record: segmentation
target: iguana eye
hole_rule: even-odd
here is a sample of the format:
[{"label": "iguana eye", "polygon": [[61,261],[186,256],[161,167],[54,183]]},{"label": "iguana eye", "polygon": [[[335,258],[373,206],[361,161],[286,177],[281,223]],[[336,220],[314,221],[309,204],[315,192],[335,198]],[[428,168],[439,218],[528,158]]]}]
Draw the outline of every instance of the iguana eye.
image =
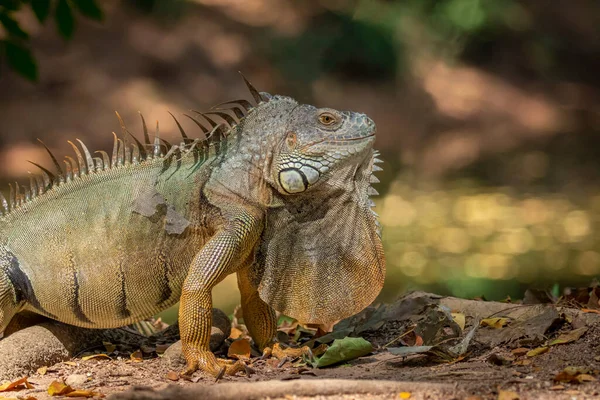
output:
[{"label": "iguana eye", "polygon": [[331,125],[337,122],[337,120],[335,116],[333,114],[329,113],[326,112],[319,115],[319,122],[324,125],[327,126]]}]

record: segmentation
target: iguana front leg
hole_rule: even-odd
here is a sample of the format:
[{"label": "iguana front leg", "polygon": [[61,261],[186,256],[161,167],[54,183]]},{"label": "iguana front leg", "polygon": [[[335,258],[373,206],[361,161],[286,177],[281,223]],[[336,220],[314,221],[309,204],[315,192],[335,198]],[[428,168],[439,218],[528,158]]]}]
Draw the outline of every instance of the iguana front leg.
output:
[{"label": "iguana front leg", "polygon": [[307,347],[282,349],[278,343],[274,341],[277,331],[277,322],[275,310],[260,298],[257,288],[253,285],[249,276],[250,269],[246,268],[237,272],[238,281],[241,297],[241,303],[244,321],[249,332],[259,350],[263,352],[263,357],[268,357],[273,356],[280,360],[286,357],[291,358],[296,358],[304,355],[311,356],[311,350]]},{"label": "iguana front leg", "polygon": [[187,362],[187,367],[183,374],[191,374],[199,368],[214,376],[219,376],[223,373],[232,374],[244,369],[244,365],[240,362],[232,365],[225,365],[223,361],[219,362],[209,348],[209,344],[212,321],[212,288],[228,275],[243,267],[260,235],[262,227],[262,218],[245,210],[238,213],[223,229],[207,242],[193,260],[183,286],[179,311],[179,320],[183,354]]}]

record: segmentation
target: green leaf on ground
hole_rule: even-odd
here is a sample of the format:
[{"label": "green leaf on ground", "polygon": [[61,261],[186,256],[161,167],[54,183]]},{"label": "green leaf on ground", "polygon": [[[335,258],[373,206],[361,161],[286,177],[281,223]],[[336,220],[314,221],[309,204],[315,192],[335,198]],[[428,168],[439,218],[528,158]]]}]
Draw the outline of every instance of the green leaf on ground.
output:
[{"label": "green leaf on ground", "polygon": [[340,362],[347,361],[369,354],[373,351],[373,347],[370,342],[362,338],[355,338],[347,337],[343,339],[336,339],[323,355],[314,362],[313,366],[318,368],[332,365]]}]

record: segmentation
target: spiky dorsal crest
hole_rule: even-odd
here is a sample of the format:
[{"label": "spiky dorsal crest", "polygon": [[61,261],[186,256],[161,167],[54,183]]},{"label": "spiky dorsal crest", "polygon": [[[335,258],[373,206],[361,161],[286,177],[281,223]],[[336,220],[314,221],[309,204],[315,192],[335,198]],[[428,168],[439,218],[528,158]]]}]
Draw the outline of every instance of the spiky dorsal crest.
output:
[{"label": "spiky dorsal crest", "polygon": [[[250,101],[239,99],[218,104],[206,112],[194,111],[211,127],[208,128],[195,118],[186,114],[203,133],[203,138],[190,138],[174,115],[169,112],[175,122],[182,137],[181,144],[173,145],[159,136],[158,120],[156,124],[156,133],[152,143],[145,119],[140,112],[144,143],[130,132],[120,114],[116,112],[122,133],[122,138],[113,132],[113,143],[112,156],[102,150],[94,151],[100,157],[93,157],[87,146],[79,139],[75,139],[78,143],[68,140],[76,157],[66,156],[64,160],[64,171],[58,160],[44,142],[38,140],[48,153],[56,172],[50,170],[33,161],[28,162],[40,169],[39,175],[31,175],[29,187],[9,184],[9,195],[8,199],[0,192],[1,215],[5,216],[29,202],[41,196],[56,187],[70,184],[89,175],[100,174],[109,170],[150,162],[162,162],[166,165],[188,153],[192,153],[196,162],[191,169],[194,169],[205,160],[211,148],[218,154],[221,148],[220,144],[233,130],[237,125],[253,111],[254,107]],[[243,77],[244,81],[256,103],[268,101],[269,97],[265,94],[259,92]],[[217,118],[224,122],[219,122]]]}]

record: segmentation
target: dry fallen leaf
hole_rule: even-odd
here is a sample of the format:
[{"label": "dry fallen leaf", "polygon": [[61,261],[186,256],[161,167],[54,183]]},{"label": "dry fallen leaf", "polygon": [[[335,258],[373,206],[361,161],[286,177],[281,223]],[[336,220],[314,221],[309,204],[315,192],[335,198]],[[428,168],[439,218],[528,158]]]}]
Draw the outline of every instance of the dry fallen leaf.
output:
[{"label": "dry fallen leaf", "polygon": [[24,377],[17,380],[11,382],[7,382],[1,385],[0,386],[0,392],[4,392],[13,390],[30,389],[34,387],[27,381],[28,377]]},{"label": "dry fallen leaf", "polygon": [[47,373],[48,369],[48,367],[47,366],[43,366],[37,369],[37,373],[40,375],[45,375]]},{"label": "dry fallen leaf", "polygon": [[96,396],[100,395],[100,393],[91,391],[92,390],[83,390],[79,389],[81,390],[74,390],[70,392],[65,394],[66,397],[83,397],[87,398]]},{"label": "dry fallen leaf", "polygon": [[116,349],[116,345],[111,343],[111,342],[104,341],[103,344],[107,352],[107,353],[111,353],[115,351]]},{"label": "dry fallen leaf", "polygon": [[156,350],[157,354],[162,354],[172,345],[168,344],[157,344],[156,346]]},{"label": "dry fallen leaf", "polygon": [[454,321],[461,329],[462,330],[464,330],[466,322],[466,318],[464,314],[460,313],[451,313],[451,315]]},{"label": "dry fallen leaf", "polygon": [[239,329],[234,327],[231,328],[230,338],[235,340],[238,339],[243,336],[243,332]]},{"label": "dry fallen leaf", "polygon": [[522,366],[529,365],[531,364],[531,360],[527,359],[522,359],[524,360],[519,360],[514,362],[513,365],[518,365]]},{"label": "dry fallen leaf", "polygon": [[498,394],[497,400],[519,400],[520,398],[519,396],[516,392],[512,391],[508,391],[500,390]]},{"label": "dry fallen leaf", "polygon": [[555,385],[551,387],[550,386],[550,390],[556,390],[554,391],[563,390],[565,389],[565,386],[561,385]]},{"label": "dry fallen leaf", "polygon": [[509,324],[510,320],[509,318],[489,318],[485,319],[480,320],[480,326],[485,327],[490,327],[496,329],[502,328],[503,327]]},{"label": "dry fallen leaf", "polygon": [[410,399],[411,397],[411,393],[409,392],[400,392],[398,396],[401,399]]},{"label": "dry fallen leaf", "polygon": [[169,371],[166,376],[167,378],[168,379],[172,381],[178,381],[180,377],[178,373],[173,371]]},{"label": "dry fallen leaf", "polygon": [[567,333],[561,335],[549,343],[549,346],[552,346],[560,344],[565,344],[573,342],[577,340],[583,336],[588,329],[587,327],[580,327],[582,328],[575,329]]},{"label": "dry fallen leaf", "polygon": [[72,392],[73,390],[70,386],[61,381],[53,381],[49,386],[47,391],[50,396],[60,396],[65,395],[68,393]]},{"label": "dry fallen leaf", "polygon": [[567,367],[554,377],[554,381],[558,382],[573,383],[581,383],[595,381],[595,378],[588,373],[592,371],[586,367]]},{"label": "dry fallen leaf", "polygon": [[142,350],[137,350],[130,355],[130,359],[135,362],[142,362],[143,360],[143,353],[140,351]]},{"label": "dry fallen leaf", "polygon": [[112,358],[106,354],[95,354],[87,356],[80,358],[84,361],[85,361],[93,359],[106,359],[111,360]]},{"label": "dry fallen leaf", "polygon": [[64,364],[72,366],[77,366],[77,363],[72,361],[65,361]]},{"label": "dry fallen leaf", "polygon": [[591,309],[584,308],[580,310],[583,312],[586,313],[593,313],[600,314],[600,310],[592,309]]},{"label": "dry fallen leaf", "polygon": [[228,357],[242,360],[246,360],[250,358],[251,351],[250,342],[246,339],[240,339],[233,342],[230,346],[228,352]]},{"label": "dry fallen leaf", "polygon": [[526,354],[527,357],[534,357],[545,353],[549,351],[549,347],[545,346],[541,347],[539,347],[529,351]]},{"label": "dry fallen leaf", "polygon": [[521,356],[526,355],[529,351],[529,349],[521,347],[521,348],[514,349],[510,352],[514,355],[518,357]]}]

